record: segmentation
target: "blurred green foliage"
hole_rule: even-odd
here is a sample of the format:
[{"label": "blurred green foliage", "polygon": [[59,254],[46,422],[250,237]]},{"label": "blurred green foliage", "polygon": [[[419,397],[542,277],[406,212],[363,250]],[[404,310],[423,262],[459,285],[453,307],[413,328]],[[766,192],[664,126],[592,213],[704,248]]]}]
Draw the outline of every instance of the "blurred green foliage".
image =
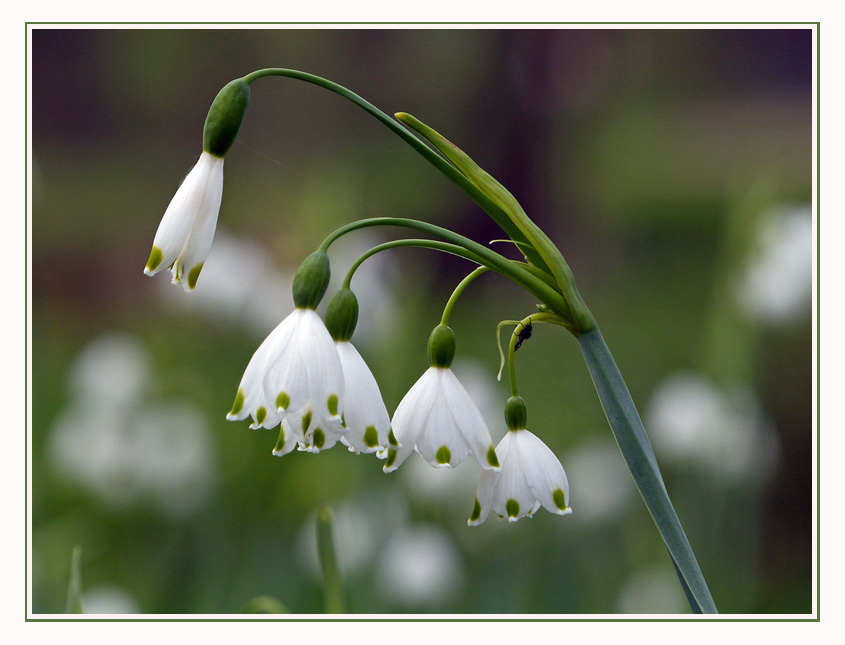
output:
[{"label": "blurred green foliage", "polygon": [[[762,216],[780,204],[808,204],[811,193],[811,40],[809,30],[559,30],[35,29],[32,33],[33,290],[32,313],[32,537],[34,613],[64,611],[73,548],[81,546],[84,593],[117,588],[133,601],[124,609],[152,613],[239,613],[254,597],[272,596],[295,614],[324,611],[313,524],[316,509],[329,505],[338,513],[335,535],[349,612],[584,613],[687,611],[668,558],[620,458],[602,462],[611,490],[586,491],[571,460],[584,447],[612,455],[613,441],[576,343],[558,328],[538,328],[517,355],[520,392],[529,404],[529,427],[556,452],[570,476],[574,514],[562,519],[542,512],[511,527],[491,518],[480,529],[466,527],[478,474],[469,463],[452,472],[422,473],[409,463],[387,477],[375,456],[352,456],[340,446],[319,455],[270,456],[276,435],[224,420],[250,355],[275,323],[243,324],[266,301],[243,302],[234,314],[178,303],[196,297],[141,273],[158,221],[180,180],[200,153],[203,120],[211,101],[226,81],[270,65],[302,69],[342,83],[388,112],[408,111],[449,137],[508,187],[563,251],[643,414],[659,385],[677,372],[694,372],[725,392],[751,392],[778,447],[779,459],[761,475],[726,477],[719,469],[661,458],[661,444],[652,438],[673,500],[721,613],[805,613],[811,610],[811,325],[809,301],[798,314],[772,325],[744,315],[735,291]],[[227,158],[220,231],[261,245],[280,275],[288,273],[335,227],[357,218],[384,215],[427,219],[483,242],[500,237],[489,218],[380,125],[336,96],[287,78],[256,81],[242,132]],[[152,369],[138,413],[160,401],[180,401],[201,412],[209,454],[207,494],[199,502],[175,512],[142,495],[117,503],[56,463],[56,436],[74,399],[74,367],[85,348],[113,331],[129,335],[147,352]],[[390,412],[424,369],[426,340],[455,284],[471,269],[461,260],[412,249],[393,252],[371,283],[386,292],[388,303],[356,343],[377,377]],[[460,366],[492,394],[486,414],[498,442],[508,386],[497,382],[496,322],[532,313],[534,302],[498,276],[486,275],[467,290],[452,315]],[[436,570],[438,550],[404,553],[397,538],[420,529],[424,544],[449,546],[447,585],[427,591],[423,581],[403,596],[396,560]],[[578,503],[591,492],[624,500],[602,516]],[[98,441],[121,429],[120,421],[89,437],[92,461]],[[289,292],[265,297],[288,303]]]}]

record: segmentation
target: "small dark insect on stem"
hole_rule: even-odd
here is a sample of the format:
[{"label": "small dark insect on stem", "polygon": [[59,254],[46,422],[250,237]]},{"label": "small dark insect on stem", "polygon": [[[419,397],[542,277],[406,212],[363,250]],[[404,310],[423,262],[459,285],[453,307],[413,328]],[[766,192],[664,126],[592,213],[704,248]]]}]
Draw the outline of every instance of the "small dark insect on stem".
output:
[{"label": "small dark insect on stem", "polygon": [[529,339],[532,334],[532,325],[529,323],[519,332],[517,340],[514,346],[514,351],[518,350],[524,341]]}]

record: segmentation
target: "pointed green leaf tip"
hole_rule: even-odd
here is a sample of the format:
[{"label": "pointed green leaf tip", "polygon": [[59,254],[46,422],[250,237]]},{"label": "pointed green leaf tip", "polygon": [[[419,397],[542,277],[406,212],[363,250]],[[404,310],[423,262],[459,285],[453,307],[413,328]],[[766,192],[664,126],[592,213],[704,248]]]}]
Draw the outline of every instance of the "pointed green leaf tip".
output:
[{"label": "pointed green leaf tip", "polygon": [[231,415],[235,415],[239,413],[243,407],[245,396],[242,388],[239,388],[234,402],[231,410],[229,414]]},{"label": "pointed green leaf tip", "polygon": [[210,107],[205,123],[203,133],[203,149],[216,157],[223,158],[235,140],[249,104],[250,94],[250,86],[240,78],[229,83],[221,89]]},{"label": "pointed green leaf tip", "polygon": [[149,272],[155,271],[157,267],[161,264],[163,258],[163,254],[161,249],[156,246],[153,246],[145,268]]}]

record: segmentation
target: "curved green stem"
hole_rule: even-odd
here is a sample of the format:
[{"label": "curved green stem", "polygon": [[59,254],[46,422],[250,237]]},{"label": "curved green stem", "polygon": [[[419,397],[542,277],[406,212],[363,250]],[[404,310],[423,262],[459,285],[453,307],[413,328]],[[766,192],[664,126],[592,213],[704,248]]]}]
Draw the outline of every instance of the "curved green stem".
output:
[{"label": "curved green stem", "polygon": [[487,247],[447,229],[425,222],[404,218],[383,217],[365,219],[350,223],[339,228],[329,235],[320,246],[319,250],[326,251],[332,243],[345,234],[358,229],[375,226],[395,226],[415,229],[437,236],[478,256],[480,263],[512,279],[538,298],[551,309],[568,321],[570,317],[568,305],[562,295],[554,288],[527,270],[519,263],[505,258]]},{"label": "curved green stem", "polygon": [[443,311],[441,319],[441,325],[448,326],[449,319],[452,311],[458,299],[468,285],[478,277],[490,269],[486,266],[480,266],[470,273],[460,282],[451,295]]},{"label": "curved green stem", "polygon": [[481,265],[485,264],[482,258],[460,246],[435,240],[417,239],[402,239],[383,243],[371,248],[360,256],[349,268],[342,284],[342,289],[349,289],[353,275],[363,262],[380,252],[396,248],[407,247],[425,248],[437,250],[461,257]]},{"label": "curved green stem", "polygon": [[533,264],[543,268],[545,265],[540,255],[533,248],[524,235],[510,219],[503,209],[454,165],[420,139],[403,125],[355,93],[338,84],[318,76],[297,70],[282,68],[264,68],[245,75],[242,80],[248,84],[259,78],[270,76],[278,76],[292,78],[313,84],[333,92],[349,100],[366,111],[406,142],[427,161],[470,196],[484,211],[488,213],[513,240],[520,243],[520,248]]},{"label": "curved green stem", "polygon": [[546,323],[557,324],[566,327],[566,322],[557,314],[546,312],[538,312],[528,316],[521,320],[513,323],[515,326],[510,338],[508,353],[508,366],[511,396],[518,396],[516,383],[515,360],[516,343],[522,330],[533,323]]}]

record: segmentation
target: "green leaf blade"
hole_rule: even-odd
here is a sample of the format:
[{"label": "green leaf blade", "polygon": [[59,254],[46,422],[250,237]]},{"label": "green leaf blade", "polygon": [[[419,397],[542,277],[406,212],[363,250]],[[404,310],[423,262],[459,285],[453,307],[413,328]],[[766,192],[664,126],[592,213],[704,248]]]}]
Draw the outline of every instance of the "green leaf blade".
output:
[{"label": "green leaf blade", "polygon": [[665,543],[689,602],[694,613],[718,613],[708,587],[672,504],[661,475],[651,446],[629,392],[600,332],[597,327],[577,337],[615,439],[638,489]]}]

